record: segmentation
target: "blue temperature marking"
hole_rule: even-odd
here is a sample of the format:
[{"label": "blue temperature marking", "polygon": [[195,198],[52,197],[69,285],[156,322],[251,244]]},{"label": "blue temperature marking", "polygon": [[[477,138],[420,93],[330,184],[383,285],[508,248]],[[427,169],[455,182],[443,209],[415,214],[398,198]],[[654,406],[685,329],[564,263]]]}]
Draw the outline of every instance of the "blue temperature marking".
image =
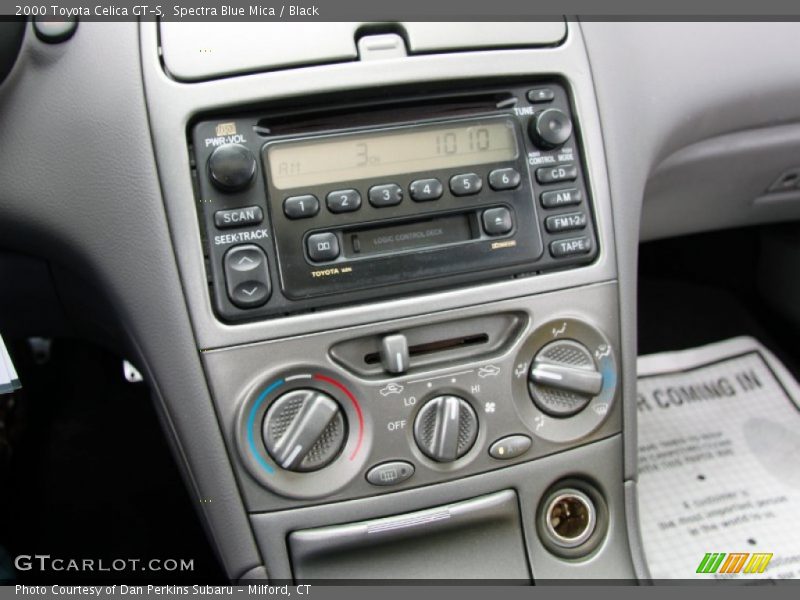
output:
[{"label": "blue temperature marking", "polygon": [[603,375],[604,382],[609,390],[613,389],[616,384],[616,373],[609,361],[603,361],[602,375]]},{"label": "blue temperature marking", "polygon": [[265,461],[258,451],[254,439],[254,428],[255,418],[261,404],[267,395],[284,383],[283,378],[274,382],[265,389],[259,396],[253,406],[249,414],[247,425],[247,437],[249,446],[252,453],[255,458],[265,471],[270,474],[274,473],[274,468]]}]

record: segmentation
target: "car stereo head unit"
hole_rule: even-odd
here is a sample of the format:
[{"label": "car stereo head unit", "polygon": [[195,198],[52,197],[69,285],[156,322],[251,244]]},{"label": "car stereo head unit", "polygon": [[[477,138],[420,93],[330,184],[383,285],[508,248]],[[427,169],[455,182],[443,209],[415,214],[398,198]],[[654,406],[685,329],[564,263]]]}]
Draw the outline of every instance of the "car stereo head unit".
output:
[{"label": "car stereo head unit", "polygon": [[217,311],[222,318],[234,320],[283,314],[546,270],[594,260],[598,250],[577,133],[566,89],[556,81],[536,85],[484,88],[476,92],[364,102],[348,106],[310,105],[295,112],[287,108],[239,117],[203,120],[194,124],[191,138],[196,170],[199,212]]}]

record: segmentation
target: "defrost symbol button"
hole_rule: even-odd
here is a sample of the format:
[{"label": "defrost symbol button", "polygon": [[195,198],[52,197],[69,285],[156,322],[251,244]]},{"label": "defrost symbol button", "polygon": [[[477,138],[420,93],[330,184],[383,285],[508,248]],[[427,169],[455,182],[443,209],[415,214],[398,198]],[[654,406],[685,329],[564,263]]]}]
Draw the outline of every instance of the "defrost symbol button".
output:
[{"label": "defrost symbol button", "polygon": [[391,461],[374,466],[367,472],[366,477],[367,481],[372,484],[378,486],[386,486],[395,485],[407,480],[414,474],[415,468],[413,464],[405,461]]}]

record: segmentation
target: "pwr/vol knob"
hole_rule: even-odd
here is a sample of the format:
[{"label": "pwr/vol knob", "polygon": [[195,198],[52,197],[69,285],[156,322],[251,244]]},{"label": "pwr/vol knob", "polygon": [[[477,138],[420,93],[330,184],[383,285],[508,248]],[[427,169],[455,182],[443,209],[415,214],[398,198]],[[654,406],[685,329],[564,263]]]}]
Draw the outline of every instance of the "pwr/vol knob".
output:
[{"label": "pwr/vol knob", "polygon": [[451,462],[465,455],[474,444],[478,430],[478,420],[475,412],[467,401],[455,395],[444,395],[430,399],[419,411],[414,424],[414,436],[419,449],[430,458],[439,462]]},{"label": "pwr/vol knob", "polygon": [[326,466],[338,456],[346,439],[346,422],[339,404],[327,394],[315,389],[296,389],[281,396],[274,401],[266,413],[263,423],[262,432],[265,446],[269,454],[282,469],[301,472],[316,471]]}]

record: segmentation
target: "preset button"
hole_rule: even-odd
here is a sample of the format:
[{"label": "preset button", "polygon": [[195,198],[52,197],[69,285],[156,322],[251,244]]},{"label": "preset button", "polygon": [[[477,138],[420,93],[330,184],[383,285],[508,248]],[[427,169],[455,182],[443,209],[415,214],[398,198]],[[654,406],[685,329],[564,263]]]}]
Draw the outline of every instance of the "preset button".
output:
[{"label": "preset button", "polygon": [[329,210],[333,213],[339,213],[352,212],[358,210],[361,206],[361,197],[358,191],[354,189],[347,189],[329,192],[326,197],[326,203]]},{"label": "preset button", "polygon": [[521,179],[519,172],[512,168],[504,168],[491,171],[488,177],[489,184],[491,188],[498,191],[503,190],[515,189],[520,185]]},{"label": "preset button", "polygon": [[313,217],[320,211],[320,204],[318,200],[314,195],[305,195],[289,197],[285,199],[283,204],[284,214],[290,219],[297,219]]},{"label": "preset button", "polygon": [[465,174],[459,174],[452,177],[449,183],[451,191],[455,196],[463,196],[476,194],[480,192],[482,188],[482,181],[479,175],[472,173],[467,173]]},{"label": "preset button", "polygon": [[379,208],[397,205],[401,203],[403,198],[403,190],[398,184],[384,184],[371,187],[369,190],[369,201],[372,206]]},{"label": "preset button", "polygon": [[443,193],[443,187],[441,182],[436,178],[416,180],[411,183],[409,187],[409,192],[412,199],[418,202],[435,200],[441,197]]}]

